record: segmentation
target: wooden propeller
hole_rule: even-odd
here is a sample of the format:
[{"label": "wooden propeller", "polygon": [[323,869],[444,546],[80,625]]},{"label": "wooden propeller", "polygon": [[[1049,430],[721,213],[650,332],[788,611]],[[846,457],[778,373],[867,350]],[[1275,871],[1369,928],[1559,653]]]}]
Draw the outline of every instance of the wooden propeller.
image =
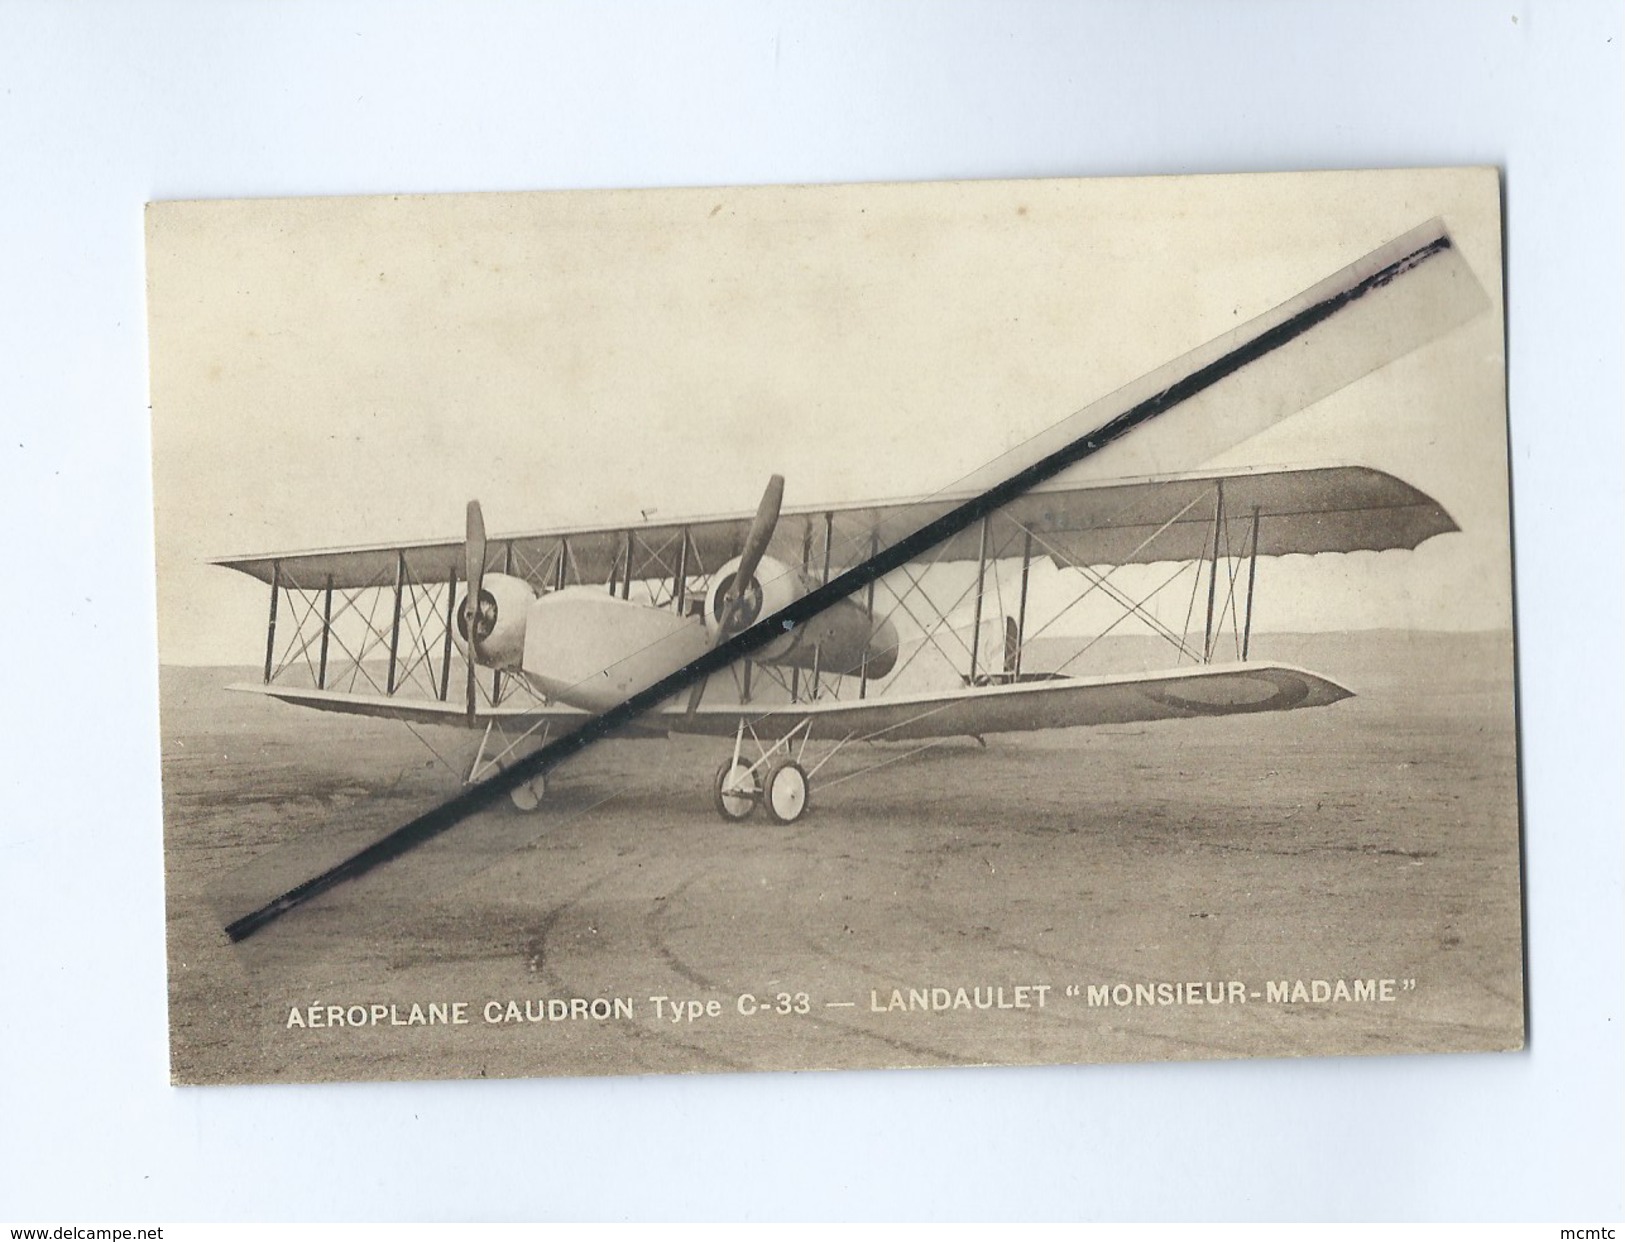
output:
[{"label": "wooden propeller", "polygon": [[[743,601],[747,598],[757,570],[775,531],[782,504],[784,485],[784,476],[775,473],[770,478],[744,542],[738,565],[731,581],[725,588],[721,597],[717,631],[711,644],[713,648],[728,640],[744,626],[740,625]],[[693,684],[686,710],[691,715],[697,712],[709,678],[702,678]],[[746,626],[756,619],[752,616],[745,621]]]}]

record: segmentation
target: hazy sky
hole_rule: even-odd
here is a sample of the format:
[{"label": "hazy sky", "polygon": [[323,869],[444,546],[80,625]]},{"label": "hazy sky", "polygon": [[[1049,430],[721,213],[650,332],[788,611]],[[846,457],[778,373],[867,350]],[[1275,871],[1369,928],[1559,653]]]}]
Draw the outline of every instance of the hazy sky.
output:
[{"label": "hazy sky", "polygon": [[149,294],[161,657],[169,662],[254,663],[263,651],[265,586],[203,563],[211,556],[458,535],[466,500],[481,498],[491,532],[752,509],[770,472],[785,474],[787,505],[931,493],[1137,376],[1272,307],[1401,233],[1440,215],[1493,306],[1472,322],[1215,460],[1214,465],[1361,463],[1388,470],[1436,497],[1463,528],[1414,552],[1283,558],[1260,567],[1259,626],[1284,630],[1380,626],[1495,628],[1510,624],[1500,241],[1495,173],[1474,171],[935,185],[262,201],[165,205],[148,214]]}]

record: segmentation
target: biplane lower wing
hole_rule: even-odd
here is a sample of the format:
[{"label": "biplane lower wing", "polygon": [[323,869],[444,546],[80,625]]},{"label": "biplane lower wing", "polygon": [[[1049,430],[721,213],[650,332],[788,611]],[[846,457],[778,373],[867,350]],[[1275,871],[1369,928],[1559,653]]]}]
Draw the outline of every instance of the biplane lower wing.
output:
[{"label": "biplane lower wing", "polygon": [[[461,705],[399,696],[367,695],[272,684],[241,683],[228,686],[230,691],[260,695],[298,706],[332,713],[385,719],[409,724],[483,728],[493,725],[524,732],[548,723],[555,732],[572,730],[590,718],[589,713],[568,706],[527,704],[521,705],[484,706],[472,722]],[[635,729],[619,730],[619,736],[664,737],[665,728]]]},{"label": "biplane lower wing", "polygon": [[816,737],[879,741],[924,739],[1279,711],[1327,705],[1352,696],[1352,692],[1330,680],[1292,666],[1249,664],[1206,665],[1138,674],[1067,677],[852,702],[830,701],[777,705],[762,710],[734,707],[702,708],[691,716],[674,713],[671,732],[731,736],[742,718],[763,735],[782,735],[805,720]]},{"label": "biplane lower wing", "polygon": [[[1323,677],[1292,666],[1244,663],[1207,665],[1139,674],[1071,677],[857,701],[824,700],[772,705],[704,705],[692,713],[676,706],[651,713],[623,736],[659,737],[671,733],[732,737],[742,722],[765,735],[781,735],[805,723],[818,735],[833,740],[911,740],[1279,711],[1327,705],[1351,696],[1353,692]],[[458,705],[244,683],[231,689],[269,696],[303,707],[414,723],[483,727],[492,723],[526,730],[545,722],[568,731],[591,719],[589,713],[566,707],[513,706],[482,709],[471,722]]]}]

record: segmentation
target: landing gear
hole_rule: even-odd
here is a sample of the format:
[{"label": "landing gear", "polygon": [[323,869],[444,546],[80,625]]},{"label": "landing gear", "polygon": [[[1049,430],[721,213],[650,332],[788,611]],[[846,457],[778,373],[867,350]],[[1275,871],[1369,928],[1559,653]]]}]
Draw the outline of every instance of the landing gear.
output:
[{"label": "landing gear", "polygon": [[[497,721],[488,723],[464,781],[465,785],[472,785],[510,766],[520,752],[520,747],[535,736],[539,745],[545,745],[550,731],[550,724],[544,719],[532,725],[521,734],[510,741]],[[509,797],[515,808],[526,813],[536,811],[543,801],[546,790],[545,774],[539,773],[526,781],[509,789]],[[505,743],[499,751],[494,743]]]},{"label": "landing gear", "polygon": [[789,824],[798,820],[808,807],[809,785],[807,774],[800,764],[789,758],[782,758],[770,765],[763,783],[762,800],[772,818],[778,823]]},{"label": "landing gear", "polygon": [[[809,808],[811,779],[851,738],[840,739],[809,769],[802,764],[807,757],[811,720],[801,719],[785,735],[764,744],[743,720],[738,727],[732,754],[716,771],[713,788],[715,808],[723,818],[736,823],[749,817],[760,803],[774,822],[785,825],[799,821]],[[753,762],[745,753],[747,741],[758,756]],[[799,736],[800,747],[793,745]]]},{"label": "landing gear", "polygon": [[760,797],[752,766],[739,757],[723,761],[717,771],[714,784],[714,806],[723,818],[732,821],[742,821],[752,814]]},{"label": "landing gear", "polygon": [[535,811],[540,805],[545,794],[545,775],[539,774],[529,780],[512,788],[509,796],[514,806],[525,813]]}]

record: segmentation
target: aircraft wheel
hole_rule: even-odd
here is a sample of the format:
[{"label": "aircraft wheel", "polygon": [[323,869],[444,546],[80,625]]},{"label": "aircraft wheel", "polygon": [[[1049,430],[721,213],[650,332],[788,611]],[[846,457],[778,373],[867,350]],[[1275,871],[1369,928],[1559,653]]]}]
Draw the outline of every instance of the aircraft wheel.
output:
[{"label": "aircraft wheel", "polygon": [[525,813],[535,811],[541,803],[545,794],[545,775],[539,774],[529,780],[512,788],[509,796],[514,806]]},{"label": "aircraft wheel", "polygon": [[714,783],[714,806],[723,818],[732,821],[740,821],[749,817],[755,809],[760,796],[749,764],[742,760],[727,759],[718,767]]},{"label": "aircraft wheel", "polygon": [[795,761],[785,758],[777,761],[769,769],[763,785],[763,800],[772,818],[780,824],[792,824],[806,812],[809,799],[809,781],[804,769]]}]

